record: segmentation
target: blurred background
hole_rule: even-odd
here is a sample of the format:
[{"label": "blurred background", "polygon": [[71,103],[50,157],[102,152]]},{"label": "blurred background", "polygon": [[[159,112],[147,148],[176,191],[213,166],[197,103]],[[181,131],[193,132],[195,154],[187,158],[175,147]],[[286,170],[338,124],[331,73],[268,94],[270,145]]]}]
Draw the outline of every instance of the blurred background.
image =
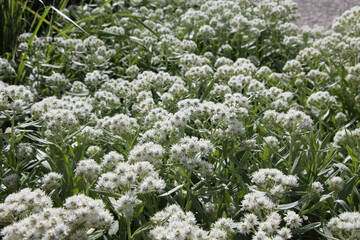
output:
[{"label": "blurred background", "polygon": [[294,0],[298,5],[298,12],[301,16],[301,18],[295,22],[301,26],[307,25],[311,27],[316,24],[320,26],[324,26],[327,30],[331,28],[333,19],[336,17],[341,16],[343,12],[355,6],[360,6],[360,0]]}]

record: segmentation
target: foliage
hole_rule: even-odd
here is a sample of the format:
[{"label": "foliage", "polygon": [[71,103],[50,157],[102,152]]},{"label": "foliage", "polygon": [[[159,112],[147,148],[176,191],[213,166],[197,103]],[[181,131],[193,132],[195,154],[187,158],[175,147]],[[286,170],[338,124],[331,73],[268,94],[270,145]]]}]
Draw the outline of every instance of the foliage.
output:
[{"label": "foliage", "polygon": [[[267,0],[250,1],[192,0],[100,1],[90,3],[61,1],[57,7],[45,2],[38,11],[27,3],[9,2],[0,5],[4,32],[14,31],[16,38],[3,40],[1,55],[7,52],[6,58],[0,58],[0,223],[2,239],[159,239],[359,239],[359,156],[360,152],[359,101],[360,63],[359,7],[353,8],[334,21],[333,30],[306,27],[300,28],[291,23],[296,17],[296,5],[291,1]],[[19,24],[25,13],[34,18],[30,27]]]}]

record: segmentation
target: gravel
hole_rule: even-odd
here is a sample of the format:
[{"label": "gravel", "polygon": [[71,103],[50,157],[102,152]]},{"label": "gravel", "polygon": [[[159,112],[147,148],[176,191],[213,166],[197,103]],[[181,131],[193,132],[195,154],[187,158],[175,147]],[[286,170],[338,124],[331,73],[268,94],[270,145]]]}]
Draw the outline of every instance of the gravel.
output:
[{"label": "gravel", "polygon": [[298,13],[302,17],[295,22],[300,26],[307,25],[311,27],[316,24],[325,27],[326,29],[330,29],[334,18],[342,15],[343,12],[355,6],[360,6],[360,0],[294,0],[298,5]]}]

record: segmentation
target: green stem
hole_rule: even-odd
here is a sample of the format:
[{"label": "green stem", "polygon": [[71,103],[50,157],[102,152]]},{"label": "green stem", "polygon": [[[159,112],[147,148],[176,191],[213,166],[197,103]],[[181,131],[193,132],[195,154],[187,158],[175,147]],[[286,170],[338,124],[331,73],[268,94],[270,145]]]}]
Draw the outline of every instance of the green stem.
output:
[{"label": "green stem", "polygon": [[131,219],[127,218],[126,217],[127,229],[128,240],[132,240],[131,228],[130,224],[130,220]]},{"label": "green stem", "polygon": [[156,196],[152,193],[151,192],[151,198],[152,196],[153,205],[155,206],[155,210],[157,213],[159,209],[158,208],[158,204]]},{"label": "green stem", "polygon": [[86,196],[90,196],[89,195],[90,188],[91,186],[87,180],[85,180],[86,184],[85,193]]},{"label": "green stem", "polygon": [[190,196],[191,198],[191,192],[190,194],[191,188],[191,176],[192,172],[190,172],[187,179],[187,187],[186,202],[186,211],[189,211],[191,206],[191,201],[189,200],[191,200]]},{"label": "green stem", "polygon": [[290,149],[288,163],[288,174],[291,174],[292,166],[293,156],[294,152],[293,154],[294,148],[294,136],[292,135],[290,135]]},{"label": "green stem", "polygon": [[16,160],[15,143],[15,115],[16,117],[15,113],[11,118],[11,135],[10,144],[12,155],[13,155],[11,161],[11,167],[12,167],[17,170],[18,170],[16,165]]}]

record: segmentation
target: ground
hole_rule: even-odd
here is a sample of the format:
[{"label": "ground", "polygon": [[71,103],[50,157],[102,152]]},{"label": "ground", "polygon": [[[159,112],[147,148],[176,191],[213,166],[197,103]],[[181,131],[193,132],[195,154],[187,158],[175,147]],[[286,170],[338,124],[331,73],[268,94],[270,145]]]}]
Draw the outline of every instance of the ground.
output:
[{"label": "ground", "polygon": [[298,3],[298,11],[301,17],[296,23],[300,25],[307,25],[312,26],[315,24],[323,26],[327,29],[330,29],[334,18],[339,16],[345,11],[355,6],[360,5],[360,0],[293,0]]}]

